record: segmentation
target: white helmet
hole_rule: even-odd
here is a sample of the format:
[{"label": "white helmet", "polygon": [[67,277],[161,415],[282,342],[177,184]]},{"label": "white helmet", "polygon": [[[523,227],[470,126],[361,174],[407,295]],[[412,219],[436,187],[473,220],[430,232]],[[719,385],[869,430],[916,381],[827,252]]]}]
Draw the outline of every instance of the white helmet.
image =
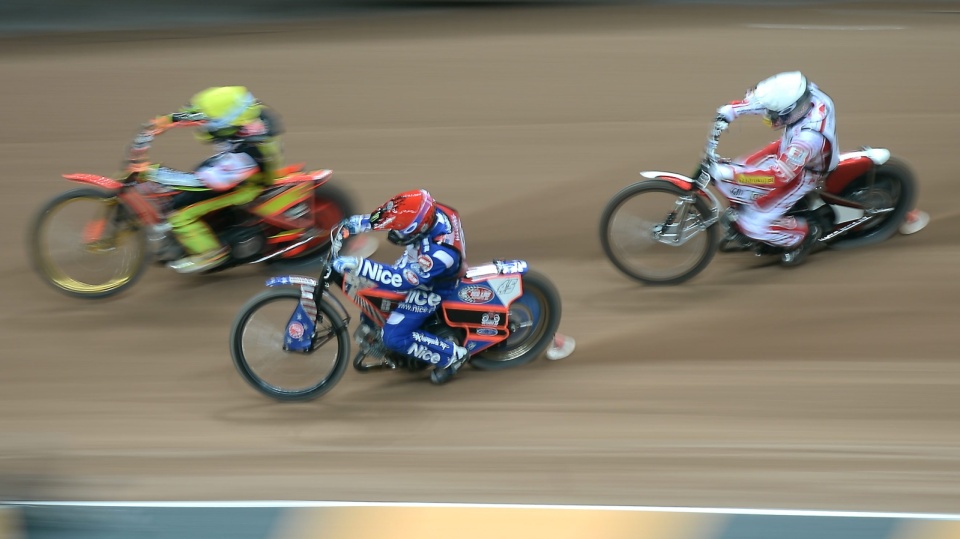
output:
[{"label": "white helmet", "polygon": [[811,102],[810,92],[806,78],[798,71],[781,73],[768,78],[758,83],[753,92],[754,98],[758,103],[766,109],[764,120],[770,127],[778,128],[791,125],[801,119],[809,110]]}]

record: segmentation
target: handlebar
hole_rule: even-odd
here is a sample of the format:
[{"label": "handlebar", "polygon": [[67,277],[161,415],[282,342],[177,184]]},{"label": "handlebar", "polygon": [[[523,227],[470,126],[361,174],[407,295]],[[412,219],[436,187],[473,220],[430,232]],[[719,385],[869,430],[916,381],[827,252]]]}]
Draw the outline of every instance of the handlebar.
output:
[{"label": "handlebar", "polygon": [[178,112],[165,116],[159,116],[142,125],[140,131],[136,134],[127,150],[125,172],[131,177],[135,174],[143,171],[149,165],[146,156],[148,150],[157,136],[172,128],[187,127],[201,125],[206,122],[206,116],[200,113],[190,113]]},{"label": "handlebar", "polygon": [[342,221],[330,229],[330,237],[331,245],[327,256],[323,261],[323,280],[327,281],[330,277],[332,273],[332,261],[339,256],[339,253],[343,246],[343,241],[351,234],[345,229],[346,221]]},{"label": "handlebar", "polygon": [[708,171],[720,158],[716,152],[721,134],[727,129],[729,123],[719,118],[714,124],[706,143],[704,152],[704,156],[701,164],[699,177],[697,179],[698,186],[705,189],[712,179]]},{"label": "handlebar", "polygon": [[713,163],[718,160],[716,150],[720,136],[726,130],[729,125],[725,120],[717,120],[714,124],[711,132],[706,144],[705,151],[705,162]]}]

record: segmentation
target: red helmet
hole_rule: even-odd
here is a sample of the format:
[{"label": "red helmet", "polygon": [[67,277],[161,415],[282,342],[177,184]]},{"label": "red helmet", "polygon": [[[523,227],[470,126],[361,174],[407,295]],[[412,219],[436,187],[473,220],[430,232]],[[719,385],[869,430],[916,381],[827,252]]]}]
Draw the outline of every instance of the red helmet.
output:
[{"label": "red helmet", "polygon": [[384,204],[371,214],[370,221],[373,230],[389,230],[388,240],[399,245],[408,245],[420,240],[429,232],[436,222],[436,204],[430,193],[425,190],[421,189],[400,193]]}]

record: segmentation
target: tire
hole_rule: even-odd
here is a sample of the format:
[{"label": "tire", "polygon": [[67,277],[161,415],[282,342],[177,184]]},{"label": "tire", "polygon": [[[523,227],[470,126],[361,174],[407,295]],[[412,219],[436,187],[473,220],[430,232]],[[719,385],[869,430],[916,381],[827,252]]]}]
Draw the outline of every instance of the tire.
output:
[{"label": "tire", "polygon": [[[608,202],[601,215],[599,231],[601,244],[605,254],[616,268],[631,279],[650,285],[675,285],[689,280],[707,267],[718,249],[718,227],[714,225],[694,236],[683,245],[675,247],[663,244],[652,237],[652,229],[649,234],[642,231],[664,222],[666,217],[672,211],[676,198],[691,194],[666,180],[649,180],[633,184],[621,190]],[[650,214],[641,216],[629,215],[627,207],[639,201],[641,196],[653,203],[654,195],[658,195],[662,200]],[[698,195],[693,207],[697,214],[696,219],[704,220],[711,214],[708,204]],[[682,263],[664,262],[681,253],[680,248],[690,252]],[[649,253],[639,253],[642,258],[636,261],[631,260],[631,256],[646,249]],[[643,266],[647,263],[662,266],[662,270]]]},{"label": "tire", "polygon": [[913,173],[905,163],[894,157],[876,169],[873,188],[869,191],[865,191],[869,178],[865,175],[853,181],[840,192],[839,196],[862,202],[872,208],[881,207],[893,203],[895,209],[876,221],[867,223],[865,228],[852,230],[844,235],[838,240],[830,244],[830,248],[840,250],[860,247],[885,241],[895,234],[914,205],[917,193],[917,186]]},{"label": "tire", "polygon": [[[323,300],[316,304],[322,321],[317,330],[318,335],[325,335],[328,339],[308,353],[288,352],[281,348],[286,331],[286,324],[300,299],[300,290],[292,288],[278,288],[265,291],[252,298],[241,309],[232,326],[230,336],[230,351],[235,366],[244,380],[261,393],[279,401],[302,401],[315,399],[331,390],[342,377],[349,363],[350,345],[347,327],[335,309]],[[265,379],[253,366],[258,360],[245,345],[245,337],[249,332],[257,334],[257,329],[251,329],[251,323],[260,311],[270,308],[272,303],[288,303],[276,309],[280,326],[258,331],[261,336],[276,342],[267,343],[280,359],[286,371],[298,370],[305,363],[311,360],[322,365],[329,362],[326,375],[304,386],[294,387]],[[325,361],[319,354],[324,350],[336,353],[332,361]],[[277,362],[271,359],[271,366],[275,368]]]},{"label": "tire", "polygon": [[[62,293],[76,298],[97,299],[115,295],[135,284],[145,270],[148,257],[145,231],[134,212],[111,193],[91,188],[79,188],[62,193],[45,204],[36,215],[28,231],[28,248],[33,267],[46,283]],[[92,202],[104,208],[92,216],[80,215],[82,220],[61,228],[56,226],[59,218],[69,205],[83,201]],[[77,250],[70,258],[81,266],[68,270],[56,259],[60,253],[52,243],[59,243],[71,251]],[[111,276],[104,279],[92,277],[102,268]],[[88,241],[86,234],[95,234],[98,238]]]},{"label": "tire", "polygon": [[[511,335],[504,341],[479,353],[470,360],[471,365],[482,370],[501,370],[521,366],[534,360],[542,354],[552,342],[561,320],[562,308],[560,296],[552,282],[541,273],[530,270],[524,274],[522,280],[523,294],[512,303],[509,309],[508,322],[511,328]],[[530,319],[534,320],[534,325],[527,327],[514,327]]]}]

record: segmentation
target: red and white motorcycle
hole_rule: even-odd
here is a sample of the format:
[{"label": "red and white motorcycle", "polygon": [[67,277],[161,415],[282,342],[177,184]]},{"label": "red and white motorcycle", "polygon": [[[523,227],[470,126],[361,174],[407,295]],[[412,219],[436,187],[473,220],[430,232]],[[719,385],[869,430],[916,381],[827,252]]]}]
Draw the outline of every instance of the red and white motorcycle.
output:
[{"label": "red and white motorcycle", "polygon": [[[769,245],[745,238],[734,225],[737,204],[709,188],[713,178],[706,172],[717,159],[716,149],[723,126],[717,123],[708,139],[702,164],[692,178],[672,172],[647,171],[640,173],[645,179],[626,187],[616,194],[605,207],[600,220],[600,237],[604,251],[615,267],[632,279],[651,285],[672,285],[687,281],[705,268],[717,252],[751,251],[759,255],[780,253]],[[911,212],[918,189],[913,174],[907,165],[882,148],[862,148],[857,151],[841,153],[838,167],[827,176],[820,187],[799,201],[787,214],[816,220],[824,231],[818,246],[844,250],[885,241],[897,232],[913,233],[926,224],[928,216],[921,212]]]}]

